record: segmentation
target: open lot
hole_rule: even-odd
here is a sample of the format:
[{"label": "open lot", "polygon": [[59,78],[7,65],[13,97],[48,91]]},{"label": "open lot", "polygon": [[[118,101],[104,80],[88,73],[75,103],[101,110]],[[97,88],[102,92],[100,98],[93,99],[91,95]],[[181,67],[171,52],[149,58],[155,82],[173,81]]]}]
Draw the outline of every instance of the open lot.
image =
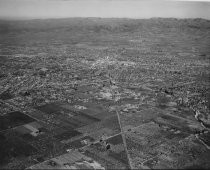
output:
[{"label": "open lot", "polygon": [[30,117],[29,116],[17,111],[15,112],[11,112],[4,115],[0,117],[0,130],[4,130],[12,128],[18,126],[34,121],[34,119]]}]

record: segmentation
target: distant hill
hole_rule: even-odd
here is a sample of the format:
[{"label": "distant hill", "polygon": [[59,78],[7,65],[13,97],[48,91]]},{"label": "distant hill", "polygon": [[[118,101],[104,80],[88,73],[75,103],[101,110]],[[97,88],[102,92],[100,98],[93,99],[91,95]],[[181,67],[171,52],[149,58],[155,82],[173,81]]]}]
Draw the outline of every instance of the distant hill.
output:
[{"label": "distant hill", "polygon": [[210,20],[200,19],[201,18],[193,19],[186,19],[164,18],[138,19],[132,19],[120,18],[122,19],[114,18],[66,18],[64,19],[42,19],[26,20],[12,21],[0,20],[0,34],[5,34],[13,32],[13,33],[30,32],[45,32],[63,31],[86,32],[84,31],[101,32],[110,32],[117,33],[124,32],[137,31],[154,27],[169,28],[177,28],[200,29],[210,29]]}]

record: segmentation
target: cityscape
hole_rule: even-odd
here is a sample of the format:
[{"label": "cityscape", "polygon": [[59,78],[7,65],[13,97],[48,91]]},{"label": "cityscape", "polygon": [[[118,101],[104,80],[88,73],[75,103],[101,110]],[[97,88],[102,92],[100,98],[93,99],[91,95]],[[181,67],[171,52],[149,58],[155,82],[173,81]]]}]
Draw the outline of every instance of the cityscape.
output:
[{"label": "cityscape", "polygon": [[162,18],[139,19],[119,18],[76,17],[72,18],[20,20],[0,20],[0,169],[206,169],[210,168],[210,68],[210,20],[199,18],[190,19]]}]

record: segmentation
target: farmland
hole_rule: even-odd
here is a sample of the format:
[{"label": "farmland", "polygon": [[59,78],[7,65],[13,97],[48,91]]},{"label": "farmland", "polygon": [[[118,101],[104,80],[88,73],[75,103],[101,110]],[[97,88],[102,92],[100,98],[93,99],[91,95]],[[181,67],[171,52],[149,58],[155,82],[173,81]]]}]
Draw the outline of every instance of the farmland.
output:
[{"label": "farmland", "polygon": [[0,20],[0,145],[0,168],[35,168],[44,166],[44,162],[57,158],[61,160],[66,154],[79,155],[77,161],[84,157],[86,161],[90,158],[97,162],[98,166],[110,169],[147,168],[153,169],[160,168],[210,168],[210,163],[208,159],[210,155],[210,88],[210,21],[202,19],[181,19],[169,18],[131,19],[70,18],[68,19],[56,19],[12,21]]}]

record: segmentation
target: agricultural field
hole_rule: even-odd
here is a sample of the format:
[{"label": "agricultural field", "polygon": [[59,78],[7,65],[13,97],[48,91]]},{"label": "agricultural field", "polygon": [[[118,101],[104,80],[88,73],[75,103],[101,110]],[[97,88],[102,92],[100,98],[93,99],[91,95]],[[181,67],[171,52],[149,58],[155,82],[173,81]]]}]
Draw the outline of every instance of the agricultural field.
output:
[{"label": "agricultural field", "polygon": [[[67,19],[55,19],[11,21],[0,20],[0,169],[17,168],[37,169],[56,165],[55,160],[61,165],[65,156],[65,164],[68,168],[77,166],[96,167],[107,169],[175,169],[210,168],[210,108],[210,21],[202,19],[180,19],[170,18],[132,19],[71,18]],[[77,155],[78,160],[72,158]]]}]

